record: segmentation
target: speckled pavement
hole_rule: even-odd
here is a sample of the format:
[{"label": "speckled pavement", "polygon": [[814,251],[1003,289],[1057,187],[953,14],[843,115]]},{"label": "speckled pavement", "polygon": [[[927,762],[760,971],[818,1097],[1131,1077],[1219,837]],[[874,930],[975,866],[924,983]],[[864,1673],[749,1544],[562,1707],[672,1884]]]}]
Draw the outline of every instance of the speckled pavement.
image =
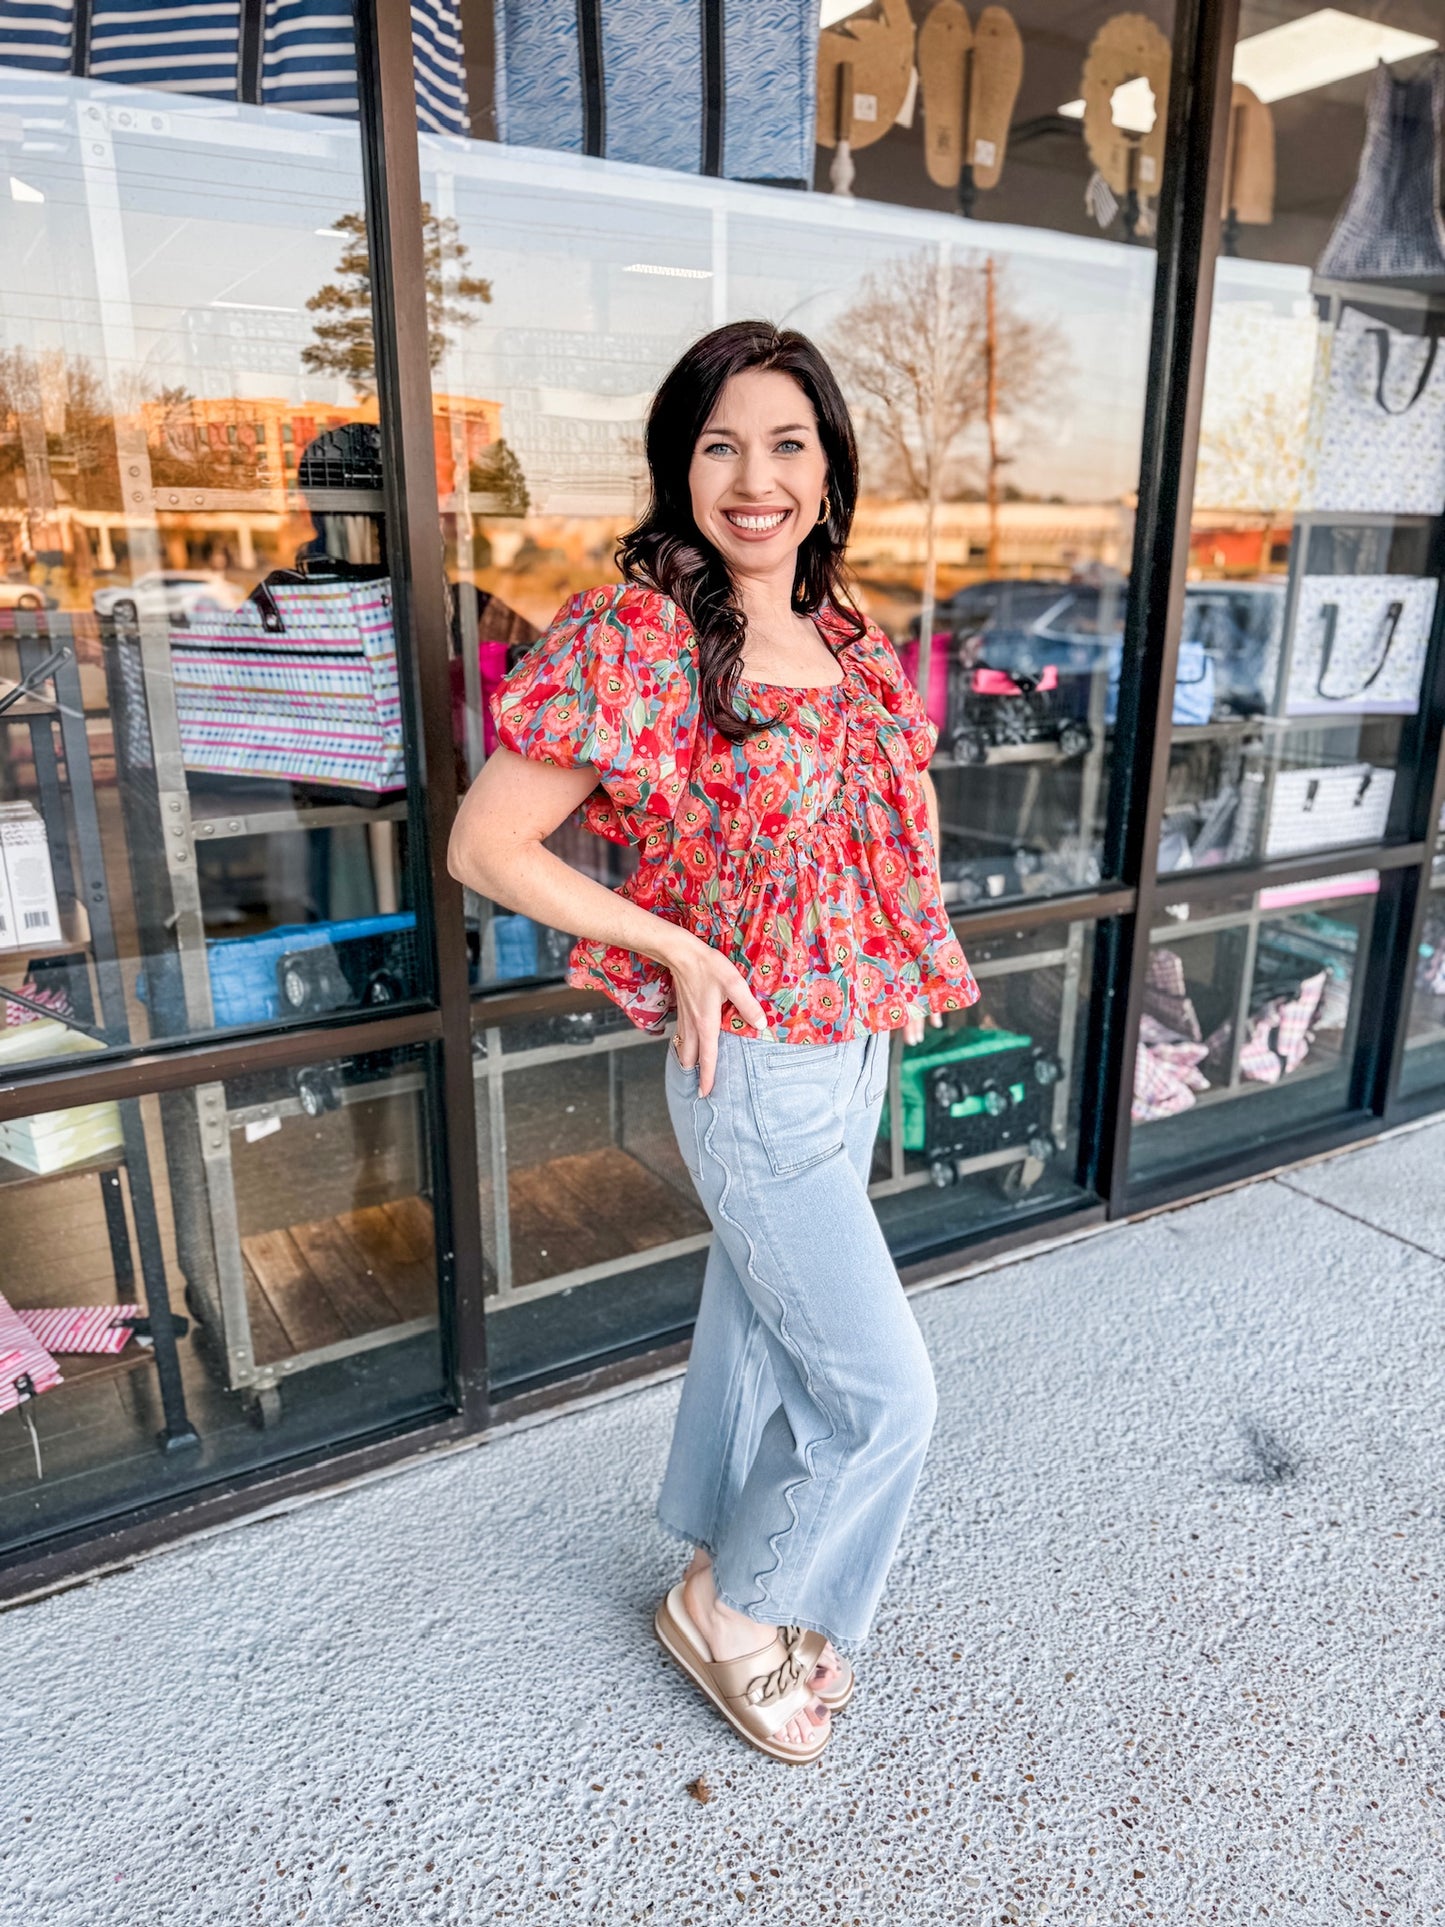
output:
[{"label": "speckled pavement", "polygon": [[649,1517],[677,1393],[668,1382],[199,1542],[0,1618],[6,1721],[0,1744],[0,1920],[18,1927],[239,1927],[240,1923],[640,1922],[686,1927],[738,1920],[902,1927],[925,1924],[1445,1921],[1445,1561],[1445,1124],[1030,1259],[914,1300],[939,1373],[942,1410],[928,1469],[853,1703],[819,1766],[792,1769],[742,1749],[652,1643],[648,1614],[678,1555]]}]

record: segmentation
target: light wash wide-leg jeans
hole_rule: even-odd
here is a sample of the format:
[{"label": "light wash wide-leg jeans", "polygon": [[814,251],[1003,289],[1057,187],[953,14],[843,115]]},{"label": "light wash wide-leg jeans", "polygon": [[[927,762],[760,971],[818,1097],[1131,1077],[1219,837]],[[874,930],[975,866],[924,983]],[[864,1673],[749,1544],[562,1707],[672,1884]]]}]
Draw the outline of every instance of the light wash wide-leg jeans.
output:
[{"label": "light wash wide-leg jeans", "polygon": [[821,1631],[843,1650],[857,1649],[867,1637],[914,1492],[936,1416],[935,1384],[924,1344],[867,1194],[867,1176],[888,1076],[889,1034],[869,1031],[845,1043],[785,1044],[721,1034],[713,1091],[701,1098],[697,1068],[684,1069],[668,1049],[665,1095],[681,1152],[715,1231],[659,1505],[658,1518],[671,1533],[709,1550],[722,1602],[755,1619]]}]

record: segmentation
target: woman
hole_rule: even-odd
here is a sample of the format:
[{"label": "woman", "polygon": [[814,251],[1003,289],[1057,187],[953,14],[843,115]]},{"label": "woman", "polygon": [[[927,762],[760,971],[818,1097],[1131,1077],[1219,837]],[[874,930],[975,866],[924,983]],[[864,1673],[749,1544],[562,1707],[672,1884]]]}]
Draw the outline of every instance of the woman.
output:
[{"label": "woman", "polygon": [[[895,1028],[912,1041],[978,996],[937,888],[937,805],[926,769],[937,736],[885,635],[858,614],[843,587],[843,560],[857,493],[857,458],[846,406],[825,360],[804,336],[748,321],[719,328],[691,347],[661,384],[647,420],[650,508],[618,548],[624,583],[576,595],[491,701],[500,744],[464,800],[451,845],[452,874],[491,898],[579,936],[568,982],[602,990],[648,1031],[677,1013],[664,1088],[681,1153],[715,1230],[658,1513],[663,1526],[695,1547],[692,1563],[656,1611],[659,1638],[744,1739],[783,1761],[816,1760],[854,1683],[840,1651],[866,1638],[932,1432],[936,1396],[927,1357],[866,1191]],[[615,894],[552,856],[543,840],[576,808],[591,830],[640,847],[637,873]]]}]

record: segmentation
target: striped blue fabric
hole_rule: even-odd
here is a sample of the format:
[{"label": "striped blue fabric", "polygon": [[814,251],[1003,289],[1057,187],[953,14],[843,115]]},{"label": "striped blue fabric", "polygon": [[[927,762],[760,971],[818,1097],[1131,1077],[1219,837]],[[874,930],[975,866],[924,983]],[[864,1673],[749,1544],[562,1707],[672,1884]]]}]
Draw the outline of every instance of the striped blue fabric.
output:
[{"label": "striped blue fabric", "polygon": [[52,75],[68,73],[70,66],[74,11],[73,0],[0,0],[0,61],[13,68]]},{"label": "striped blue fabric", "polygon": [[[703,0],[601,0],[603,152],[611,159],[695,173],[703,168]],[[813,176],[818,0],[723,0],[723,173],[732,178],[807,181]],[[577,0],[494,0],[499,138],[510,144],[583,152],[583,81]]]},{"label": "striped blue fabric", "polygon": [[92,16],[88,75],[118,84],[153,87],[212,98],[235,98],[238,93],[240,13],[239,0],[181,0],[181,4],[156,4],[154,0],[97,0]]},{"label": "striped blue fabric", "polygon": [[264,103],[309,112],[354,116],[358,110],[353,21],[350,7],[331,0],[267,0],[261,95]]},{"label": "striped blue fabric", "polygon": [[[241,0],[98,0],[92,16],[86,74],[114,83],[233,101],[240,96]],[[307,112],[352,116],[358,112],[353,16],[344,0],[266,0],[260,94],[263,103]],[[470,125],[457,0],[413,0],[411,11],[419,125],[432,134],[467,134]],[[75,0],[0,0],[0,66],[61,77],[74,69]]]}]

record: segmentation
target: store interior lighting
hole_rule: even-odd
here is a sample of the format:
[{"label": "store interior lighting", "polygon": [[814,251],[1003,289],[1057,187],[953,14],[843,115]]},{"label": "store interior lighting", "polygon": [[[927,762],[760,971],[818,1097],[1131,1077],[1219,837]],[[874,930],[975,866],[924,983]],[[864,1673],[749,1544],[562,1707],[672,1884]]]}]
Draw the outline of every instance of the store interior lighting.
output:
[{"label": "store interior lighting", "polygon": [[[1434,50],[1439,41],[1359,17],[1334,8],[1326,8],[1251,36],[1236,45],[1232,79],[1250,87],[1259,99],[1267,104],[1371,71],[1380,61],[1391,63]],[[1083,119],[1086,104],[1080,98],[1062,104],[1057,111],[1066,118]],[[1119,116],[1116,96],[1115,124],[1127,126]]]},{"label": "store interior lighting", "polygon": [[1438,41],[1329,7],[1244,39],[1236,47],[1232,78],[1248,87],[1267,104],[1371,71],[1380,61],[1390,63],[1433,50]]}]

